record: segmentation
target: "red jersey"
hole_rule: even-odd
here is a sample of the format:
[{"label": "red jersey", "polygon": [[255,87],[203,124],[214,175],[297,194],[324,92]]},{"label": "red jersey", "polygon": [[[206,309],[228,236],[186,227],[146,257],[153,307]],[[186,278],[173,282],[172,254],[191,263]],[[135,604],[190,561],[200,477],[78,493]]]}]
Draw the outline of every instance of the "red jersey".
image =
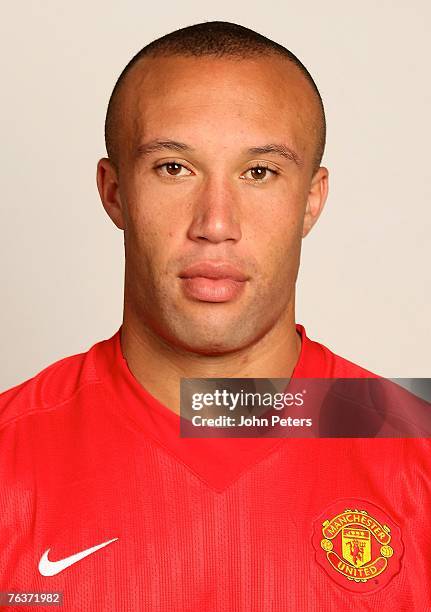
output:
[{"label": "red jersey", "polygon": [[[63,593],[62,609],[69,611],[249,612],[374,610],[431,611],[431,554],[430,503],[431,456],[429,439],[398,439],[180,438],[180,417],[147,392],[132,375],[121,352],[120,329],[109,339],[95,344],[87,352],[62,359],[25,382],[0,395],[0,591],[20,593]],[[375,376],[308,338],[302,325],[297,325],[302,338],[301,353],[292,377],[370,377]],[[11,603],[1,609],[15,609]]]}]

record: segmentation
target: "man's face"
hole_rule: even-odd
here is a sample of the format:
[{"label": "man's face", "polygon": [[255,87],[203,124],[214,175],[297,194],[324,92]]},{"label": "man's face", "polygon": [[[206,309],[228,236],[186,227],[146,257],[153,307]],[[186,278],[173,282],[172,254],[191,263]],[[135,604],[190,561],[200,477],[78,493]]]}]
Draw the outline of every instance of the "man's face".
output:
[{"label": "man's face", "polygon": [[[125,229],[126,268],[125,305],[143,324],[172,345],[205,354],[223,353],[249,346],[281,322],[293,308],[295,283],[298,270],[306,207],[310,197],[316,141],[315,130],[317,107],[310,85],[294,65],[276,56],[253,59],[166,57],[142,60],[129,72],[122,96],[123,121],[119,142],[118,195],[121,211],[120,227]],[[237,283],[230,280],[186,279],[183,273],[188,266],[199,262],[230,263],[243,272],[247,280]],[[284,144],[285,152],[253,152],[253,148]],[[180,143],[161,146],[160,141]],[[159,142],[156,148],[147,146]]]}]

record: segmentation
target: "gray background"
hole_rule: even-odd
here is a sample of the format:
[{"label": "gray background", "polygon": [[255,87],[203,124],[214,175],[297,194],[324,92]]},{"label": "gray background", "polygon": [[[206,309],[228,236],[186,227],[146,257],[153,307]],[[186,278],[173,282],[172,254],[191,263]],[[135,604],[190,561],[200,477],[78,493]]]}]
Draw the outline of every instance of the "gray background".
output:
[{"label": "gray background", "polygon": [[48,1],[9,3],[2,11],[0,54],[2,82],[1,109],[1,216],[2,358],[0,388],[5,389],[26,379],[57,359],[88,349],[94,342],[112,335],[121,324],[123,280],[123,237],[107,217],[98,198],[95,181],[96,161],[104,155],[103,124],[107,101],[118,74],[133,54],[151,40],[174,29],[206,20],[223,19],[249,26],[290,48],[308,67],[320,88],[327,110],[328,140],[324,164],[330,169],[330,194],[323,216],[304,243],[297,297],[297,321],[305,325],[308,335],[342,355],[386,377],[430,377],[430,320],[429,248],[431,178],[429,164],[431,82],[429,76],[431,8],[428,2],[289,2],[155,2]]}]

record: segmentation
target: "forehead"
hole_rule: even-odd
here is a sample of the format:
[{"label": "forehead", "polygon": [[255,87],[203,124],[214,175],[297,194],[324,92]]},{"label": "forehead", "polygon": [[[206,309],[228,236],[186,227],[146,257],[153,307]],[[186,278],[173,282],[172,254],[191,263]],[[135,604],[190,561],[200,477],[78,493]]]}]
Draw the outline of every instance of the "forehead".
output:
[{"label": "forehead", "polygon": [[205,139],[210,132],[225,142],[239,137],[272,137],[285,136],[303,153],[312,148],[316,129],[317,112],[316,96],[310,84],[296,65],[282,57],[273,54],[246,59],[228,58],[171,56],[141,59],[131,70],[124,84],[122,104],[123,132],[131,144],[144,139],[162,136],[187,138],[187,130],[196,136],[200,131]]}]

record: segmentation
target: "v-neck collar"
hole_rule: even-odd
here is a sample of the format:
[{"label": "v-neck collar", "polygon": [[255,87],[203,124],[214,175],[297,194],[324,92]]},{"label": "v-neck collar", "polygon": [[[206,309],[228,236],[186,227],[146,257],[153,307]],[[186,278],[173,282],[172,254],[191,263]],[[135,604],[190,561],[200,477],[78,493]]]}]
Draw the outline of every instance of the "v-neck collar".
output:
[{"label": "v-neck collar", "polygon": [[[98,343],[92,349],[96,370],[106,389],[115,409],[121,413],[144,436],[153,440],[167,452],[191,471],[200,479],[216,491],[221,492],[238,479],[243,473],[286,442],[287,438],[180,438],[180,416],[160,402],[144,388],[132,374],[123,355],[121,347],[121,326],[111,338]],[[319,344],[308,339],[303,325],[296,324],[296,329],[301,337],[301,348],[299,357],[291,378],[304,378],[318,376],[325,376],[325,356]]]}]

